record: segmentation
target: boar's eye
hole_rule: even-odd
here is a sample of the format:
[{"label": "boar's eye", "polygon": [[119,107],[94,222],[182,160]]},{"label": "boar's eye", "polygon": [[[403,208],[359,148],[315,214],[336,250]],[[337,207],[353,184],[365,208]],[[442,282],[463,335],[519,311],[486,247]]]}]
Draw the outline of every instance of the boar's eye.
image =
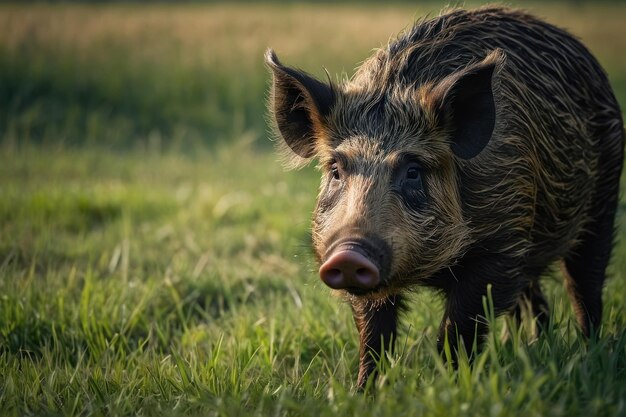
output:
[{"label": "boar's eye", "polygon": [[332,164],[330,168],[332,176],[334,180],[338,180],[340,179],[340,175],[338,166],[336,162],[332,163]]},{"label": "boar's eye", "polygon": [[405,172],[403,181],[402,181],[404,185],[417,186],[421,186],[421,168],[419,164],[415,162],[409,162],[405,167]]},{"label": "boar's eye", "polygon": [[410,208],[415,210],[419,210],[425,201],[426,197],[424,186],[422,179],[422,169],[418,162],[410,161],[403,165],[396,179],[397,188],[402,197],[405,204]]},{"label": "boar's eye", "polygon": [[408,167],[406,171],[406,179],[409,180],[415,180],[419,179],[420,175],[419,166],[415,163],[411,163]]}]

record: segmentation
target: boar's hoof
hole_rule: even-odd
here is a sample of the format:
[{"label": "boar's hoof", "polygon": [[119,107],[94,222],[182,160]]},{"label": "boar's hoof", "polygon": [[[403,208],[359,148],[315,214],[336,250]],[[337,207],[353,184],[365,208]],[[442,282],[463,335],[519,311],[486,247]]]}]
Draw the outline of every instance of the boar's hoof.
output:
[{"label": "boar's hoof", "polygon": [[370,290],[376,288],[380,283],[380,276],[379,269],[366,257],[360,253],[352,250],[344,250],[334,254],[321,266],[319,271],[321,279],[325,284],[334,289],[347,289]]}]

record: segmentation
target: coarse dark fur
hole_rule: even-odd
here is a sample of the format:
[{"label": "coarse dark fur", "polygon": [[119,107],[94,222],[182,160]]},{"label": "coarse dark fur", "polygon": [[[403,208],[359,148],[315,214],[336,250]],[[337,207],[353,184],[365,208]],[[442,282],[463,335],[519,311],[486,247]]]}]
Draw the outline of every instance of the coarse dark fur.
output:
[{"label": "coarse dark fur", "polygon": [[519,304],[527,301],[541,324],[548,320],[548,309],[538,279],[550,264],[561,259],[567,287],[582,331],[588,337],[599,329],[602,312],[602,290],[613,241],[613,228],[623,156],[624,129],[620,110],[605,73],[589,51],[571,35],[524,12],[494,6],[469,11],[457,9],[421,22],[366,60],[351,79],[338,85],[321,82],[300,71],[283,66],[271,50],[265,58],[274,75],[270,104],[276,127],[296,165],[317,157],[322,175],[320,193],[313,219],[313,244],[319,263],[325,262],[339,243],[360,244],[381,270],[381,284],[373,290],[346,289],[341,291],[352,306],[361,346],[358,386],[363,387],[375,367],[375,357],[393,348],[399,311],[405,306],[403,294],[419,286],[433,287],[445,295],[446,303],[438,340],[441,349],[446,337],[454,348],[462,341],[468,350],[485,335],[483,300],[490,286],[496,313],[519,311]]}]

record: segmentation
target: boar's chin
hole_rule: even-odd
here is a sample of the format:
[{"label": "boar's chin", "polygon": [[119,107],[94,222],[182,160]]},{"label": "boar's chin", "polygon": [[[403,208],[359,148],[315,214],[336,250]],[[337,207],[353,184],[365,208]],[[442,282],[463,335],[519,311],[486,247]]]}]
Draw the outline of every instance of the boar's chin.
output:
[{"label": "boar's chin", "polygon": [[380,292],[385,292],[385,287],[380,287],[372,289],[364,289],[356,287],[352,287],[350,288],[346,288],[343,290],[351,296],[358,297],[379,296]]},{"label": "boar's chin", "polygon": [[400,293],[400,289],[389,286],[382,286],[371,290],[353,289],[334,290],[336,294],[348,300],[353,300],[358,299],[373,302],[383,302]]}]

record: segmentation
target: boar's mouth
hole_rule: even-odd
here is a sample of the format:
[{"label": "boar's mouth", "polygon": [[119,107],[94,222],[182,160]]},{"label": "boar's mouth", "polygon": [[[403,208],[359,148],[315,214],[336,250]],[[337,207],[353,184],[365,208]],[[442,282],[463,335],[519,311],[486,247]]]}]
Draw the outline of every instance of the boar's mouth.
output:
[{"label": "boar's mouth", "polygon": [[351,294],[360,296],[377,292],[388,285],[388,278],[391,261],[391,252],[388,246],[382,239],[369,237],[370,238],[348,239],[338,240],[332,243],[324,255],[322,264],[320,268],[320,277],[325,284],[334,289],[344,290]]}]

